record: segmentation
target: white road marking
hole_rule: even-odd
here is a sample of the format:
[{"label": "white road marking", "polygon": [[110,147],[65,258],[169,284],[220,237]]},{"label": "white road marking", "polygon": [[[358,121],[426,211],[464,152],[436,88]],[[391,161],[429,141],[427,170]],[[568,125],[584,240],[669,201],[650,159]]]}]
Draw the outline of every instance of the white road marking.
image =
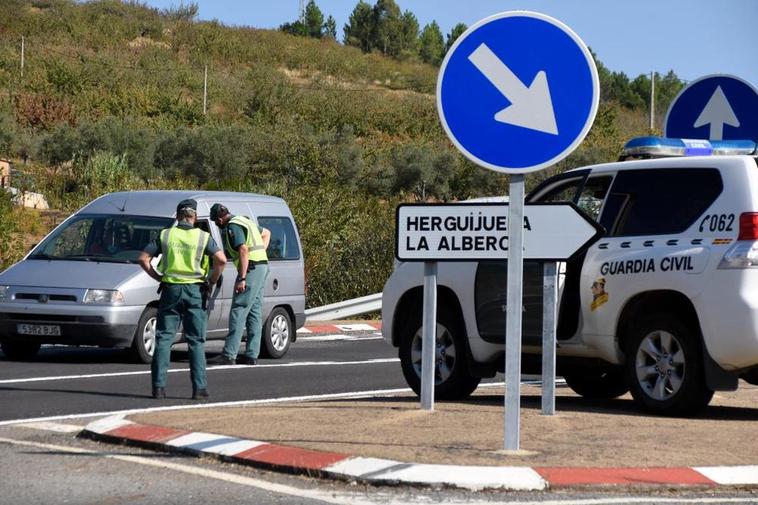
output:
[{"label": "white road marking", "polygon": [[82,430],[82,426],[78,425],[67,424],[48,422],[35,422],[31,423],[18,424],[20,427],[40,430],[43,431],[49,431],[61,433],[70,433],[79,432]]},{"label": "white road marking", "polygon": [[[383,358],[377,359],[354,361],[321,361],[281,363],[273,364],[259,364],[253,367],[242,365],[224,365],[207,367],[207,370],[244,369],[277,368],[302,367],[315,366],[347,366],[381,364],[386,363],[399,362],[399,358]],[[118,372],[98,374],[91,374],[60,376],[38,377],[0,380],[0,384],[15,384],[35,382],[83,379],[145,375],[150,375],[150,370],[144,370],[128,372]],[[173,373],[188,372],[190,368],[179,368],[175,369],[169,369],[167,373]]]},{"label": "white road marking", "polygon": [[[113,454],[86,449],[5,438],[0,437],[0,443],[36,448],[44,450],[95,456],[170,470],[259,489],[269,492],[325,502],[340,505],[373,505],[377,504],[396,505],[412,503],[408,497],[397,498],[375,490],[370,491],[375,500],[371,500],[355,493],[339,493],[333,490],[305,489],[265,481],[260,479],[193,466],[137,456]],[[444,503],[454,504],[481,505],[505,504],[522,505],[610,505],[636,503],[673,503],[677,504],[746,503],[754,503],[755,497],[719,497],[685,498],[676,497],[668,498],[656,496],[618,497],[579,499],[553,499],[534,501],[471,501],[469,497],[462,500],[444,500]],[[422,495],[415,497],[414,501],[418,503],[429,503],[429,498]]]},{"label": "white road marking", "polygon": [[298,341],[312,342],[315,341],[331,342],[342,341],[357,341],[380,340],[384,339],[381,336],[371,335],[366,336],[337,334],[331,335],[319,335],[304,337],[299,337]]}]

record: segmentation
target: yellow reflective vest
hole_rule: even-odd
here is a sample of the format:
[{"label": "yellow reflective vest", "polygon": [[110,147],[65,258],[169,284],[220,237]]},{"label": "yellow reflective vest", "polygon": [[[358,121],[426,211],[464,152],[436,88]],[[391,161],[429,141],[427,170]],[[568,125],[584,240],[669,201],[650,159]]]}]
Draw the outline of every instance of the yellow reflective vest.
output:
[{"label": "yellow reflective vest", "polygon": [[[262,237],[256,224],[250,219],[244,216],[234,216],[229,222],[229,224],[236,224],[242,226],[245,231],[246,239],[245,245],[248,247],[248,259],[255,262],[266,261],[268,260]],[[236,267],[239,269],[239,252],[233,248],[229,242],[228,233],[224,233],[225,248],[229,253]]]},{"label": "yellow reflective vest", "polygon": [[206,279],[209,269],[209,258],[204,253],[210,238],[210,234],[198,228],[187,229],[175,226],[164,230],[160,234],[162,257],[157,268],[163,273],[162,282],[174,284],[189,284],[202,282]]}]

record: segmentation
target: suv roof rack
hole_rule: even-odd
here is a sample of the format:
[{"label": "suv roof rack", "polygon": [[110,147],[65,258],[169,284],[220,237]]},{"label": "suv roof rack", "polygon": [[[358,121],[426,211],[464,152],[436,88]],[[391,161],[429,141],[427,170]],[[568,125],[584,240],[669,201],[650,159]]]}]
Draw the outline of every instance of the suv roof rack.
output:
[{"label": "suv roof rack", "polygon": [[712,140],[671,138],[652,136],[634,137],[626,143],[618,160],[623,161],[630,159],[645,159],[669,157],[727,155],[757,155],[756,142],[749,140]]}]

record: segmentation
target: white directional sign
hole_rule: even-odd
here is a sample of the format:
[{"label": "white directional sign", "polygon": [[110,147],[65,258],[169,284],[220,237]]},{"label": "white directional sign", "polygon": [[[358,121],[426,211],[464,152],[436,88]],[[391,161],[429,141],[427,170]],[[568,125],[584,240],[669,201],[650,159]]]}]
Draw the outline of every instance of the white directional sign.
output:
[{"label": "white directional sign", "polygon": [[[396,224],[396,257],[402,261],[466,261],[508,258],[509,240],[508,203],[459,203],[455,204],[412,204],[400,205],[397,209]],[[523,228],[524,232],[524,259],[565,260],[592,243],[600,237],[602,230],[598,225],[572,204],[525,205]]]}]

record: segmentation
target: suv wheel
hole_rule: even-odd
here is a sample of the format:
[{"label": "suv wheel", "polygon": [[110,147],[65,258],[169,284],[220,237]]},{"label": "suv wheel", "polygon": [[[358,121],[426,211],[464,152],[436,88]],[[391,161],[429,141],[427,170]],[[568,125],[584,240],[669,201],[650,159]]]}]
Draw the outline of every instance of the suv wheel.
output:
[{"label": "suv wheel", "polygon": [[564,375],[567,385],[576,393],[588,399],[612,399],[623,395],[629,391],[629,389],[624,379],[624,375],[622,370],[595,370],[589,369],[575,373]]},{"label": "suv wheel", "polygon": [[646,409],[663,415],[689,415],[705,407],[714,394],[706,387],[700,343],[696,333],[674,315],[655,314],[643,319],[641,324],[632,332],[626,350],[625,374],[632,394],[635,400]]},{"label": "suv wheel", "polygon": [[15,361],[26,361],[32,359],[38,352],[41,346],[41,343],[27,342],[10,342],[8,341],[0,343],[0,347],[8,360]]},{"label": "suv wheel", "polygon": [[135,359],[139,362],[148,364],[152,362],[154,352],[156,343],[157,331],[157,309],[154,307],[147,307],[142,314],[138,323],[130,351]]},{"label": "suv wheel", "polygon": [[283,357],[287,352],[290,346],[293,327],[289,314],[283,307],[276,307],[271,313],[264,324],[263,331],[263,339],[260,352],[262,357],[274,358],[277,359]]},{"label": "suv wheel", "polygon": [[[454,400],[468,397],[477,387],[481,379],[468,375],[466,349],[462,333],[447,314],[445,308],[441,307],[439,311],[436,329],[435,364],[435,400]],[[422,327],[419,319],[415,324],[407,326],[406,333],[401,338],[399,353],[402,370],[407,383],[418,396],[421,391]]]}]

